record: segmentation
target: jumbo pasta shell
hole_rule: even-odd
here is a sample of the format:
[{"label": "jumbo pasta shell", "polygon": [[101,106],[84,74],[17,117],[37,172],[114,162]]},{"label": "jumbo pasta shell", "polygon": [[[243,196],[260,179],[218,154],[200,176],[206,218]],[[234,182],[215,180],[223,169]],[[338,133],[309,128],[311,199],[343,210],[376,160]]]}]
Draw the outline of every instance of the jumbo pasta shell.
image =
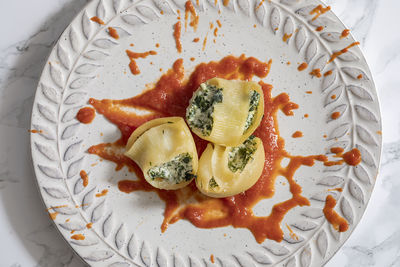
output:
[{"label": "jumbo pasta shell", "polygon": [[243,169],[237,169],[234,172],[230,166],[230,156],[234,147],[227,147],[209,144],[199,160],[199,166],[198,175],[196,179],[196,184],[199,190],[205,195],[218,198],[232,196],[245,191],[254,185],[261,175],[264,167],[265,157],[264,148],[261,139],[254,137],[255,149]]},{"label": "jumbo pasta shell", "polygon": [[[202,85],[194,94],[187,109],[186,119],[192,131],[201,138],[219,145],[228,146],[236,146],[244,142],[255,130],[260,124],[264,111],[264,102],[263,93],[260,85],[254,82],[238,81],[228,80],[217,78],[212,78]],[[256,106],[252,101],[254,94],[256,97]]]},{"label": "jumbo pasta shell", "polygon": [[170,117],[168,118],[155,119],[144,124],[135,130],[132,134],[127,143],[125,155],[136,162],[143,172],[145,179],[153,186],[157,188],[171,190],[179,189],[189,184],[197,173],[198,165],[198,157],[196,147],[192,136],[189,129],[183,119],[179,117]]}]

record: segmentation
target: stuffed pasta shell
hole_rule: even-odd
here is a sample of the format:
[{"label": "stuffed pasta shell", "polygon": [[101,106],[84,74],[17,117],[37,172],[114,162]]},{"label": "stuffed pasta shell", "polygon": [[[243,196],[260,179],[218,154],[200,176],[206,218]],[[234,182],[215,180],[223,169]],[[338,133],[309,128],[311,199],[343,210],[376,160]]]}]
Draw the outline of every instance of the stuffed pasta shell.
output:
[{"label": "stuffed pasta shell", "polygon": [[260,124],[264,111],[264,104],[263,93],[259,84],[252,82],[227,80],[218,78],[212,78],[206,82],[202,83],[191,99],[188,107],[186,111],[186,121],[193,132],[201,138],[219,145],[230,146],[237,146],[245,141],[254,131]]},{"label": "stuffed pasta shell", "polygon": [[251,136],[237,147],[227,147],[209,144],[199,160],[199,168],[196,183],[197,187],[202,193],[211,197],[226,197],[238,194],[248,189],[256,183],[263,171],[265,158],[263,143],[259,138]]},{"label": "stuffed pasta shell", "polygon": [[143,172],[145,178],[152,186],[162,189],[173,190],[181,188],[190,183],[195,176],[198,168],[198,157],[195,144],[191,133],[184,120],[179,117],[164,118],[156,119],[143,124],[134,131],[127,142],[125,155],[137,163]]}]

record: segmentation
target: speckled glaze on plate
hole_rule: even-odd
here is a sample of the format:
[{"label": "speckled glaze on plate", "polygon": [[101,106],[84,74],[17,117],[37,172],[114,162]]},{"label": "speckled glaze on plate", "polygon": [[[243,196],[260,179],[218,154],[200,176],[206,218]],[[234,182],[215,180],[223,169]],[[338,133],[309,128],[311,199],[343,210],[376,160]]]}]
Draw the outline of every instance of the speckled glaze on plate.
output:
[{"label": "speckled glaze on plate", "polygon": [[[286,0],[261,2],[252,0],[230,0],[226,6],[219,2],[198,0],[193,2],[200,16],[199,28],[196,33],[190,28],[182,34],[183,54],[177,54],[172,33],[178,9],[183,16],[185,0],[146,0],[133,2],[126,0],[93,0],[81,11],[61,36],[49,57],[38,86],[32,113],[32,129],[39,131],[31,135],[33,163],[40,191],[46,206],[54,216],[54,222],[65,239],[89,265],[100,266],[321,266],[336,252],[349,236],[361,218],[370,197],[378,171],[382,142],[379,103],[370,71],[359,48],[355,47],[338,57],[334,62],[327,64],[331,54],[354,42],[351,35],[341,39],[341,34],[345,27],[335,15],[330,11],[313,20],[309,12],[322,2],[315,0]],[[191,70],[199,63],[219,59],[230,54],[238,56],[243,53],[261,60],[273,59],[272,69],[265,82],[273,84],[273,96],[285,91],[300,106],[293,117],[279,116],[279,129],[286,142],[286,149],[292,154],[310,155],[328,153],[330,147],[358,148],[362,155],[362,163],[355,167],[343,165],[328,167],[317,164],[311,168],[300,168],[294,177],[303,188],[303,195],[311,201],[310,207],[298,207],[289,212],[282,222],[284,240],[280,243],[268,240],[259,245],[248,230],[228,227],[207,230],[196,228],[185,220],[171,225],[163,235],[160,230],[163,214],[164,203],[153,193],[139,192],[127,195],[118,190],[117,182],[133,175],[125,169],[115,172],[115,165],[88,154],[87,148],[97,143],[113,141],[119,137],[116,128],[98,114],[92,124],[80,124],[75,118],[77,111],[86,104],[89,97],[119,99],[138,95],[147,84],[156,81],[161,74],[160,68],[167,70],[178,57],[184,58],[185,69]],[[348,232],[339,233],[325,220],[322,211],[327,193],[338,200],[335,210],[349,221]],[[258,204],[254,210],[255,214],[267,215],[274,204],[291,197],[284,179],[277,178],[275,196]],[[159,55],[137,60],[142,73],[136,76],[130,74],[125,49],[129,49],[132,42],[136,51],[157,50]],[[308,72],[318,68],[323,72],[331,69],[333,74],[319,78],[313,77]],[[217,38],[209,29],[209,22],[222,21]],[[85,188],[78,173],[85,169],[89,175],[89,184]],[[110,25],[117,30],[121,39],[112,39],[106,30]],[[304,138],[294,139],[290,136],[297,130],[303,131]],[[305,61],[310,66],[300,73],[296,66]],[[72,232],[86,236],[83,240],[71,240]],[[106,25],[100,25],[90,20],[95,15],[104,21]],[[331,120],[331,114],[337,111],[342,115],[336,120]],[[101,198],[95,195],[107,188],[109,193]],[[327,191],[334,187],[343,187],[343,192]],[[208,42],[202,52],[202,41],[207,34]],[[291,235],[286,225],[291,226],[296,235]],[[210,261],[211,253],[215,256],[215,264]],[[321,32],[316,31],[317,26],[325,26]],[[200,43],[191,42],[196,37],[200,37]],[[87,223],[93,223],[92,228],[87,228]]]}]

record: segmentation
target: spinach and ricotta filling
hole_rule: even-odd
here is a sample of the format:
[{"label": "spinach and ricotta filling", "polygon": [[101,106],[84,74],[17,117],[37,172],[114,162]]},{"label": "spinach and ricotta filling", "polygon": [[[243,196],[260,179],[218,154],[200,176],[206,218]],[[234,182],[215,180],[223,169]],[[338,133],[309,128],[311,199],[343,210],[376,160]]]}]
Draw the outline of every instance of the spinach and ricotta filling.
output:
[{"label": "spinach and ricotta filling", "polygon": [[202,83],[199,90],[195,93],[190,102],[190,104],[187,110],[186,118],[189,125],[192,129],[199,129],[204,136],[209,136],[212,130],[214,119],[213,121],[214,104],[223,102],[223,97],[222,88],[217,88],[216,86]]},{"label": "spinach and ricotta filling", "polygon": [[148,176],[153,180],[157,178],[166,180],[170,183],[178,184],[185,181],[188,181],[195,177],[194,173],[193,175],[192,156],[188,153],[182,153],[175,157],[170,161],[153,167],[148,170]]},{"label": "spinach and ricotta filling", "polygon": [[250,93],[250,101],[249,110],[245,125],[244,129],[244,133],[248,130],[253,123],[256,117],[257,111],[259,104],[260,99],[260,95],[257,91],[253,90]]},{"label": "spinach and ricotta filling", "polygon": [[252,134],[245,142],[240,145],[236,147],[231,148],[231,149],[228,154],[228,167],[231,171],[235,173],[239,170],[241,172],[245,168],[249,161],[253,159],[254,154],[257,149],[257,144],[255,140],[255,138]]}]

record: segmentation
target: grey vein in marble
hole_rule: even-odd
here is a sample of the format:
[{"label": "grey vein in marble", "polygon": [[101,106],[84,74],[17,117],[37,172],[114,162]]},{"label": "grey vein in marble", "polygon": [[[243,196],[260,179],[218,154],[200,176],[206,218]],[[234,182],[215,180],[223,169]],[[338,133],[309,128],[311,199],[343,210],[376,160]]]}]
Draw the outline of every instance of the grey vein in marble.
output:
[{"label": "grey vein in marble", "polygon": [[325,3],[332,6],[332,10],[336,12],[336,13],[346,26],[350,26],[351,31],[357,40],[361,42],[361,46],[365,45],[367,41],[372,23],[373,23],[375,14],[378,7],[379,0],[353,0],[349,1],[343,0],[329,0]]},{"label": "grey vein in marble", "polygon": [[46,237],[50,232],[51,234],[55,233],[54,225],[50,224],[46,226],[39,229],[37,229],[28,235],[26,238],[37,246],[43,248],[43,254],[38,260],[37,266],[46,267],[70,266],[71,263],[74,257],[72,250],[68,247],[61,243],[50,240]]}]

